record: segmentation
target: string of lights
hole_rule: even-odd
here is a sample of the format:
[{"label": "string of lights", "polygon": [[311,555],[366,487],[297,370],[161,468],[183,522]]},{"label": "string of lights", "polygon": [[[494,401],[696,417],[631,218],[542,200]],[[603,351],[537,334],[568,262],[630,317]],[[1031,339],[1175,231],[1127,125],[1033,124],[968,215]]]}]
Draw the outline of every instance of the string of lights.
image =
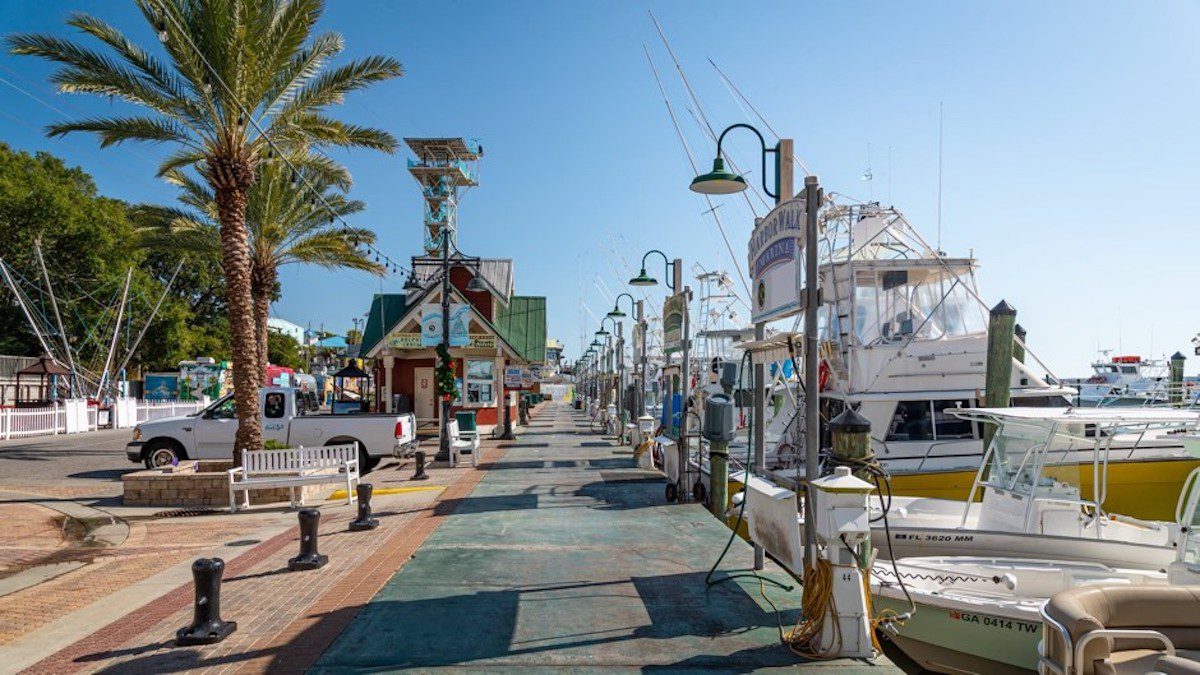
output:
[{"label": "string of lights", "polygon": [[[181,21],[170,12],[166,4],[160,0],[156,3],[159,7],[159,14],[156,18],[154,26],[160,41],[165,43],[170,39],[163,16],[170,20],[179,31],[187,45],[197,56],[214,79],[226,92],[239,111],[239,124],[249,123],[268,146],[267,159],[272,161],[277,158],[289,166],[292,187],[299,187],[302,182],[311,195],[308,202],[315,208],[319,202],[325,207],[330,223],[341,222],[343,233],[349,233],[353,227],[343,218],[337,214],[329,202],[308,177],[303,174],[260,126],[248,109],[238,98],[187,33]],[[377,264],[381,265],[387,273],[393,274],[411,272],[408,268],[401,265],[377,247],[356,237],[351,237],[351,242],[356,250],[360,249]],[[203,85],[206,91],[211,90],[211,82],[206,76]]]}]

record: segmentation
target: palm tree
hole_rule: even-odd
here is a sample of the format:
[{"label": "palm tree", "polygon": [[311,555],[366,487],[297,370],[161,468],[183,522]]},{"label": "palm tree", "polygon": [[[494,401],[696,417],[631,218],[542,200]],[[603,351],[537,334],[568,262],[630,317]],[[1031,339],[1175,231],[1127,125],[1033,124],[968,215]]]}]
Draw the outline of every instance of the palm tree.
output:
[{"label": "palm tree", "polygon": [[[370,259],[363,245],[375,243],[375,234],[369,230],[339,225],[333,216],[341,218],[364,210],[363,202],[345,198],[352,181],[348,171],[325,157],[306,151],[298,151],[289,155],[289,162],[267,160],[260,164],[258,178],[247,194],[246,216],[252,265],[251,288],[254,305],[257,352],[257,371],[262,378],[268,364],[267,343],[267,324],[270,303],[278,294],[278,268],[295,263],[313,264],[332,269],[345,268],[382,274],[386,269]],[[180,188],[182,208],[151,206],[138,207],[152,225],[142,232],[144,244],[149,247],[212,253],[220,250],[219,210],[211,187],[178,170],[171,170],[165,176],[166,180]],[[297,167],[295,178],[291,167]]]},{"label": "palm tree", "polygon": [[107,47],[98,51],[71,40],[43,34],[17,34],[4,38],[12,53],[42,57],[62,65],[51,78],[61,92],[118,97],[146,109],[144,113],[83,119],[50,125],[47,132],[53,137],[79,131],[98,134],[102,148],[130,140],[169,144],[173,148],[158,168],[161,176],[172,170],[195,169],[212,190],[217,209],[230,324],[230,342],[239,426],[233,454],[235,466],[241,463],[241,449],[262,447],[262,431],[256,403],[258,350],[252,292],[252,266],[246,224],[247,194],[272,144],[295,147],[300,145],[362,147],[394,152],[398,141],[386,131],[348,124],[327,116],[328,107],[342,102],[345,94],[402,75],[401,65],[391,57],[373,56],[327,70],[326,64],[343,49],[343,39],[335,33],[311,34],[323,10],[324,0],[135,0],[142,14],[163,42],[167,59],[155,56],[100,19],[81,13],[72,16],[67,23]]}]

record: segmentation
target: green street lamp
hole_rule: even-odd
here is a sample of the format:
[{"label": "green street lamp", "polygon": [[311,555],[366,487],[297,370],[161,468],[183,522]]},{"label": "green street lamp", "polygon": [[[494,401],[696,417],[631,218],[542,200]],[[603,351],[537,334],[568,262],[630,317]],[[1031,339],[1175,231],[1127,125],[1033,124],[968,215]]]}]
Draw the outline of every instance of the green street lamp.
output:
[{"label": "green street lamp", "polygon": [[718,195],[733,194],[744,191],[748,187],[744,178],[727,170],[723,158],[718,156],[714,160],[712,172],[700,175],[693,179],[690,189],[701,194]]},{"label": "green street lamp", "polygon": [[[661,250],[653,249],[645,254],[643,257],[639,274],[628,282],[630,286],[645,287],[658,285],[658,281],[647,273],[646,264],[646,260],[651,254],[656,253],[663,257],[664,263],[664,269],[669,271],[674,264]],[[668,276],[667,286],[673,291],[677,290],[671,280],[671,276]]]},{"label": "green street lamp", "polygon": [[[768,148],[763,136],[755,127],[744,123],[737,123],[726,128],[718,138],[717,152],[712,171],[695,177],[690,185],[690,189],[695,192],[708,195],[725,195],[744,191],[748,186],[744,178],[731,172],[726,169],[721,149],[724,136],[735,128],[747,128],[759,138],[762,149],[762,186],[765,193],[778,201],[780,192],[779,177],[780,152],[778,143],[772,148]],[[775,181],[773,192],[767,185],[766,166],[768,153],[774,155]]]},{"label": "green street lamp", "polygon": [[594,349],[598,349],[602,347],[603,345],[599,341],[594,339],[590,346]]},{"label": "green street lamp", "polygon": [[619,319],[629,316],[619,308],[619,300],[623,297],[627,297],[632,305],[629,306],[633,307],[636,301],[630,293],[622,293],[614,300],[614,308],[606,316],[609,318]]}]

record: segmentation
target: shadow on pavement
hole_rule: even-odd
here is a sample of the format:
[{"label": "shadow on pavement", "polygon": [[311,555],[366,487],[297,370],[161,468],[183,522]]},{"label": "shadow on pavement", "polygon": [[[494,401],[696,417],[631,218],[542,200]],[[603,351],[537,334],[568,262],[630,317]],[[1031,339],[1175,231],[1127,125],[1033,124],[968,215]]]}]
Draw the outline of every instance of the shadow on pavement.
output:
[{"label": "shadow on pavement", "polygon": [[[571,583],[519,589],[486,590],[433,597],[376,601],[369,604],[310,672],[452,666],[487,660],[498,666],[517,666],[531,663],[524,655],[559,653],[556,659],[536,659],[534,663],[582,667],[599,653],[622,664],[658,661],[673,650],[659,641],[690,638],[705,644],[712,639],[764,628],[777,629],[778,622],[795,623],[798,611],[786,611],[779,617],[765,610],[741,586],[731,583],[705,586],[703,571],[610,581]],[[646,668],[714,668],[737,673],[764,666],[793,666],[800,660],[778,643],[727,654],[707,654],[679,663]],[[565,619],[557,614],[568,606],[609,597],[632,584],[633,590],[614,624],[621,627],[604,630],[605,620],[580,611]],[[395,586],[389,596],[438,592],[420,584]],[[514,643],[519,612],[522,616],[523,634],[529,637],[530,622],[537,624],[536,638]],[[464,617],[470,617],[470,625],[487,628],[464,635]],[[621,625],[637,616],[643,622],[648,615],[648,624]],[[546,615],[530,619],[530,608],[537,608]],[[619,644],[637,640],[638,644],[622,648]],[[561,604],[557,610],[546,606],[553,603]]]}]

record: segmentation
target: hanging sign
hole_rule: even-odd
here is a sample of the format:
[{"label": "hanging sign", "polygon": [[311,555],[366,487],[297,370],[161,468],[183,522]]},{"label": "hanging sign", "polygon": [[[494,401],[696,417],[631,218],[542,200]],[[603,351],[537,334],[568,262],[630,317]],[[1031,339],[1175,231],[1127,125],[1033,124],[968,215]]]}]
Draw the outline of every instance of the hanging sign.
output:
[{"label": "hanging sign", "polygon": [[[421,308],[421,347],[434,347],[441,343],[443,338],[442,319],[442,309],[440,304],[424,304]],[[451,347],[465,347],[471,342],[468,330],[470,321],[470,305],[463,303],[452,303],[449,307],[450,330],[449,343]]]},{"label": "hanging sign", "polygon": [[798,313],[802,309],[801,254],[804,245],[805,205],[804,199],[792,199],[777,206],[763,218],[757,220],[748,244],[748,261],[753,283],[752,322],[757,323],[782,318]]},{"label": "hanging sign", "polygon": [[531,368],[527,367],[523,367],[520,369],[521,383],[522,389],[531,389],[534,382],[533,374]]},{"label": "hanging sign", "polygon": [[687,295],[685,290],[667,298],[663,307],[663,352],[668,353],[682,350],[685,338],[684,331],[684,316],[687,309]]},{"label": "hanging sign", "polygon": [[504,385],[505,389],[515,389],[520,388],[522,383],[520,366],[506,366],[504,370]]}]

